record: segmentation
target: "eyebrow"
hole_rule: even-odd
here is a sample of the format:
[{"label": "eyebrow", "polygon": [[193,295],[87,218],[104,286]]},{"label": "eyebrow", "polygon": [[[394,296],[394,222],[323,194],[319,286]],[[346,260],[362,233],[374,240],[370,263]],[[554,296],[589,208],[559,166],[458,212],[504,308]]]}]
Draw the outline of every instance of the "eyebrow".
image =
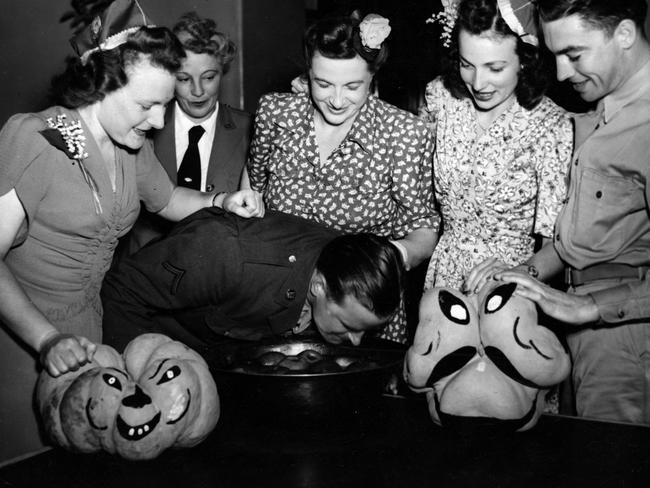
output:
[{"label": "eyebrow", "polygon": [[556,55],[565,55],[570,52],[575,51],[581,51],[585,49],[585,47],[581,46],[568,46],[554,53]]},{"label": "eyebrow", "polygon": [[[330,81],[319,77],[314,77],[314,80],[317,81],[326,83],[330,84],[334,84]],[[344,85],[358,84],[363,83],[364,80],[355,80],[344,83]]]},{"label": "eyebrow", "polygon": [[[503,63],[504,64],[508,64],[509,60],[495,60],[483,64],[483,65],[488,66],[492,66],[494,65]],[[470,65],[475,66],[475,65],[462,56],[458,55],[462,62],[463,62]]]},{"label": "eyebrow", "polygon": [[122,375],[126,378],[128,379],[128,375],[123,371],[115,367],[108,367],[107,369],[114,371],[121,374]]},{"label": "eyebrow", "polygon": [[344,327],[347,331],[354,332],[362,332],[366,330],[366,328],[364,327],[359,327],[359,325],[352,326],[340,319],[339,320],[339,321]]}]

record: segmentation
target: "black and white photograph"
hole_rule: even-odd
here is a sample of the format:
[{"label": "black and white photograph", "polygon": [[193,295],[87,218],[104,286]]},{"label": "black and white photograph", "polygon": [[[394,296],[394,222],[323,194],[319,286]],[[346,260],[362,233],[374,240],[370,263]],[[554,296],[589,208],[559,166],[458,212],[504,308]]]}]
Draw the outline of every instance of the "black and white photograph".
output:
[{"label": "black and white photograph", "polygon": [[0,21],[0,488],[123,488],[149,486],[209,488],[646,487],[650,475],[650,0],[3,0]]}]

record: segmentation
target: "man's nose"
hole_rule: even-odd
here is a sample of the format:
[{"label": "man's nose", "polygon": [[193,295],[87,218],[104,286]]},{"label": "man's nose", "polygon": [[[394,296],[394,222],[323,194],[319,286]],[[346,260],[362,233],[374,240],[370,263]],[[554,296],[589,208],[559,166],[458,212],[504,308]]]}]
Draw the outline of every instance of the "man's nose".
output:
[{"label": "man's nose", "polygon": [[558,81],[563,81],[568,79],[575,74],[575,70],[571,64],[567,59],[557,58],[556,62],[556,66],[557,76]]},{"label": "man's nose", "polygon": [[361,342],[364,333],[363,331],[361,332],[348,332],[347,335],[349,340],[354,346],[358,346]]}]

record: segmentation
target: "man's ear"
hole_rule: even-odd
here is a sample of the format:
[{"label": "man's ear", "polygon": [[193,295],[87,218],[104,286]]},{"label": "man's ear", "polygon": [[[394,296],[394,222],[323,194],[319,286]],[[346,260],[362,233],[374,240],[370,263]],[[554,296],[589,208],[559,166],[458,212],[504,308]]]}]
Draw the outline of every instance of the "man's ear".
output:
[{"label": "man's ear", "polygon": [[315,271],[312,277],[310,284],[310,291],[313,295],[318,297],[322,296],[326,296],[327,287],[325,278],[319,271]]},{"label": "man's ear", "polygon": [[630,19],[623,19],[618,25],[615,30],[613,35],[620,47],[625,50],[631,48],[635,43],[639,35],[639,31],[635,22]]}]

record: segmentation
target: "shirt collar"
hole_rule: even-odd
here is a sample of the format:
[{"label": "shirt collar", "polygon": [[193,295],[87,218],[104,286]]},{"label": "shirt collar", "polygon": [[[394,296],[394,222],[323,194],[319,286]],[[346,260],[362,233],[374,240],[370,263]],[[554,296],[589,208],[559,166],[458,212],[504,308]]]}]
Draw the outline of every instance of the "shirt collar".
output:
[{"label": "shirt collar", "polygon": [[597,111],[603,113],[605,123],[608,123],[623,107],[639,98],[639,94],[644,90],[649,90],[648,80],[650,79],[650,61],[648,61],[635,73],[618,89],[609,94],[598,103]]},{"label": "shirt collar", "polygon": [[193,127],[197,125],[202,126],[207,135],[214,134],[219,108],[219,103],[217,103],[215,109],[209,118],[198,124],[194,121],[190,119],[187,115],[181,108],[177,102],[175,102],[175,129],[177,133],[181,132],[186,133]]},{"label": "shirt collar", "polygon": [[[375,135],[374,127],[377,122],[378,112],[380,108],[379,101],[374,95],[370,94],[358,114],[344,141],[350,141],[358,145],[361,149],[370,154],[372,153],[373,143]],[[305,101],[301,106],[301,110],[292,111],[291,118],[300,121],[297,123],[289,124],[286,120],[278,119],[274,123],[286,130],[299,134],[309,134],[315,109],[308,95],[299,95],[305,97]]]},{"label": "shirt collar", "polygon": [[372,154],[375,131],[374,129],[377,122],[377,111],[379,107],[378,100],[374,95],[370,94],[358,114],[351,128],[346,137],[346,139],[357,144],[361,149],[370,154]]}]

